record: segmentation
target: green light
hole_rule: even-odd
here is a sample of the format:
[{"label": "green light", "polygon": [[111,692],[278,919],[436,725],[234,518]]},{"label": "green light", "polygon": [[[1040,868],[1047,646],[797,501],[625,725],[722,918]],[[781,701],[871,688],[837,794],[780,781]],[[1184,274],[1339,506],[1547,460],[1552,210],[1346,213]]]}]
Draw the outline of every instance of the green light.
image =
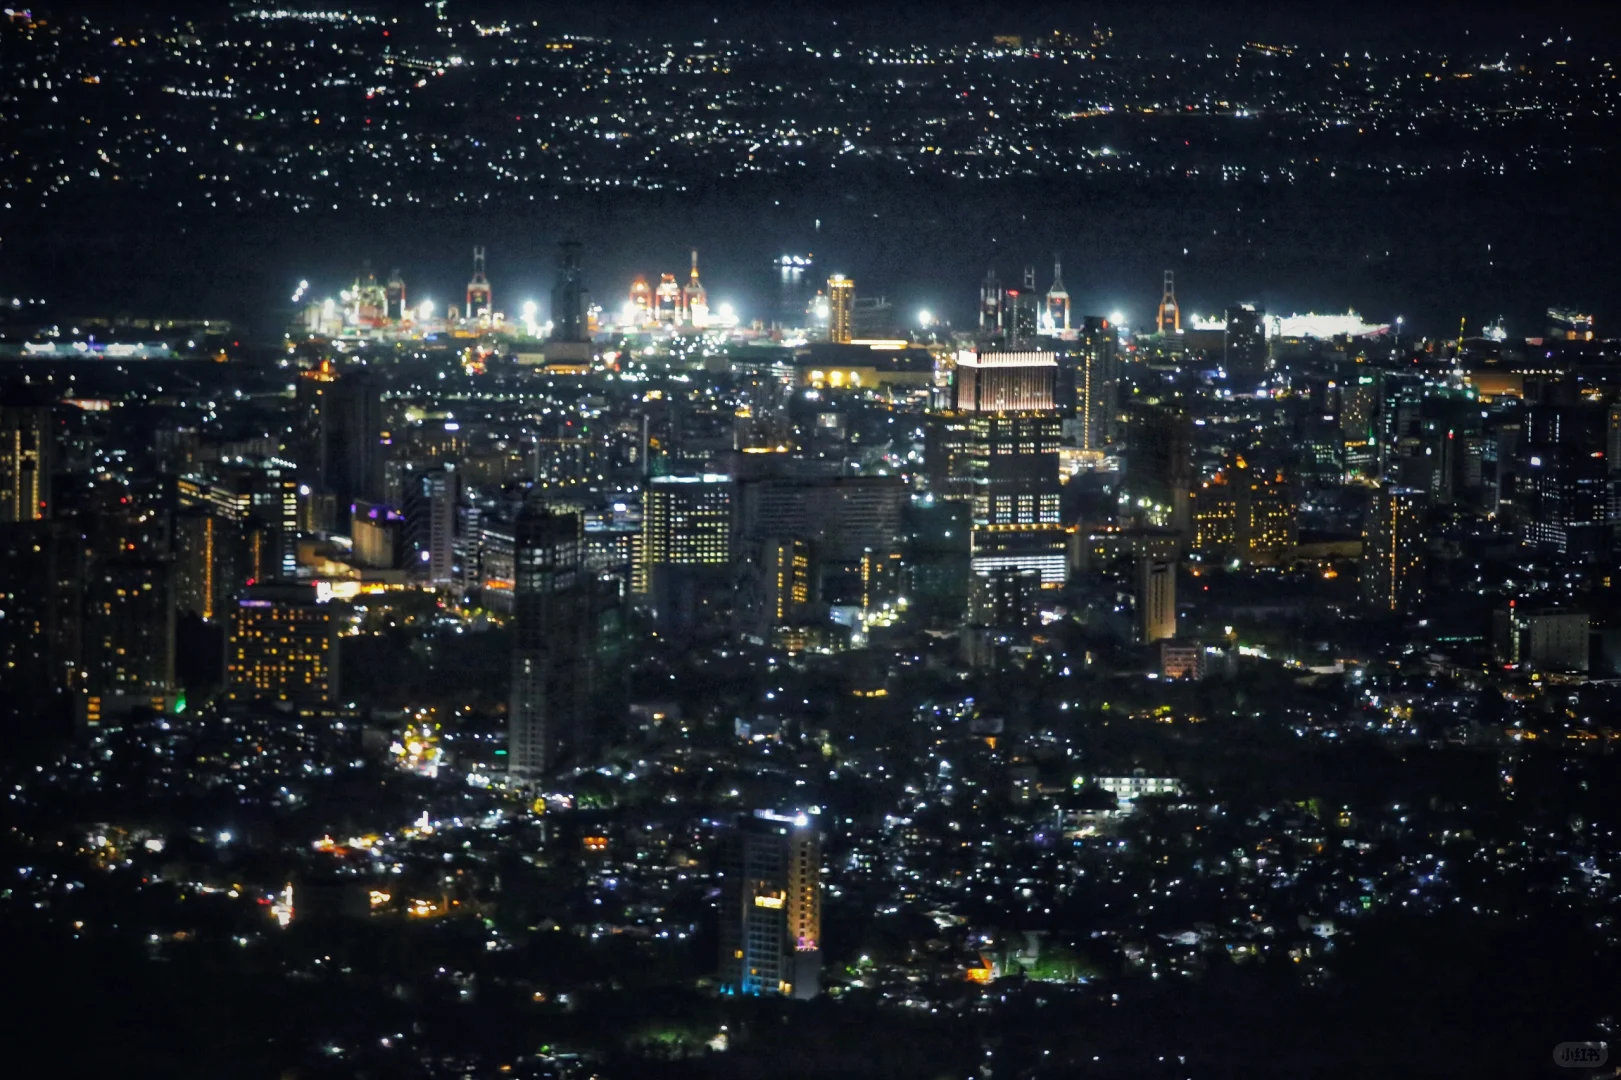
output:
[{"label": "green light", "polygon": [[182,693],[177,695],[174,707],[174,714],[177,715],[184,713],[188,708],[186,694]]}]

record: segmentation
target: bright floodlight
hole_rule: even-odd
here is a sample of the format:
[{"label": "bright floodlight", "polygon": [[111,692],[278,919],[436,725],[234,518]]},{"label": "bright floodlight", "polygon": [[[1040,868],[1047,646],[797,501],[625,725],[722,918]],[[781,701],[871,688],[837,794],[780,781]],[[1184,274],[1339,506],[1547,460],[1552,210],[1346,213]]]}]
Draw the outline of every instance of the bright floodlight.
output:
[{"label": "bright floodlight", "polygon": [[434,310],[434,306],[431,301],[424,299],[418,307],[418,316],[421,321],[427,321],[433,318]]},{"label": "bright floodlight", "polygon": [[1113,323],[1117,325],[1120,325],[1124,323],[1124,314],[1118,310],[1111,313],[1110,318]]},{"label": "bright floodlight", "polygon": [[524,302],[522,310],[524,318],[528,321],[533,321],[538,309],[537,303],[532,300]]},{"label": "bright floodlight", "polygon": [[929,310],[925,309],[919,311],[918,317],[919,325],[926,328],[930,326],[934,323],[934,316]]}]

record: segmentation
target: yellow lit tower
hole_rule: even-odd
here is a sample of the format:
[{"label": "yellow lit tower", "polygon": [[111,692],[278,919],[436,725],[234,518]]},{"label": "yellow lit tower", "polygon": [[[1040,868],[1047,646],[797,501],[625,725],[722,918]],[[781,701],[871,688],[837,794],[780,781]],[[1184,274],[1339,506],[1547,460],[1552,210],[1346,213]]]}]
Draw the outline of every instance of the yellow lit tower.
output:
[{"label": "yellow lit tower", "polygon": [[847,344],[851,342],[853,335],[852,331],[854,296],[854,281],[842,275],[834,275],[828,279],[829,307],[829,338],[831,342]]}]

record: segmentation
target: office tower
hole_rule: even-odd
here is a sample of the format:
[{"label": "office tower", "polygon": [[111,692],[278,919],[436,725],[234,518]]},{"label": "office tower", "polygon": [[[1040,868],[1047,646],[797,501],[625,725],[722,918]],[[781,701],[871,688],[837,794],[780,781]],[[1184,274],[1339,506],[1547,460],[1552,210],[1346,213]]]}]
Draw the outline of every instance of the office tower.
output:
[{"label": "office tower", "polygon": [[829,327],[829,340],[835,343],[849,344],[853,337],[854,281],[842,275],[835,275],[828,279]]},{"label": "office tower", "polygon": [[776,323],[783,328],[799,328],[805,326],[812,301],[813,259],[810,253],[802,255],[785,254],[772,261],[777,282],[777,300]]},{"label": "office tower", "polygon": [[230,525],[233,537],[241,535],[251,547],[251,578],[260,579],[295,576],[297,569],[297,542],[299,534],[298,488],[293,463],[276,458],[265,458],[251,464],[221,465],[180,477],[176,485],[176,503],[179,510],[205,512]]},{"label": "office tower", "polygon": [[1120,404],[1120,365],[1117,328],[1102,316],[1085,316],[1081,321],[1075,340],[1064,345],[1061,355],[1060,368],[1067,393],[1062,394],[1060,404],[1072,408],[1080,429],[1080,449],[1090,451],[1102,451],[1116,442],[1117,416]]},{"label": "office tower", "polygon": [[668,571],[690,569],[711,571],[729,566],[731,558],[732,518],[732,479],[729,475],[709,473],[698,475],[669,475],[649,477],[644,493],[643,525],[638,554],[635,592],[655,591],[655,578]]},{"label": "office tower", "polygon": [[1040,330],[1040,315],[1043,300],[1036,290],[1034,267],[1025,267],[1022,287],[1005,291],[1005,300],[1007,311],[1007,343],[1010,348],[1017,349],[1030,348]]},{"label": "office tower", "polygon": [[317,494],[332,494],[341,520],[339,527],[346,525],[351,504],[357,500],[382,500],[384,493],[384,465],[387,456],[383,433],[385,429],[379,382],[367,372],[350,372],[336,377],[329,369],[303,372],[295,390],[302,427],[299,468],[300,479]]},{"label": "office tower", "polygon": [[459,481],[454,465],[439,469],[412,472],[406,479],[404,497],[407,538],[414,570],[419,573],[432,585],[449,586],[454,578],[456,509],[459,495]]},{"label": "office tower", "polygon": [[1128,426],[1125,476],[1123,482],[1122,515],[1135,523],[1187,531],[1191,524],[1188,511],[1192,479],[1192,421],[1186,414],[1175,406],[1149,404],[1134,409]]},{"label": "office tower", "polygon": [[338,694],[338,631],[329,606],[318,601],[315,585],[286,582],[254,584],[243,590],[232,613],[226,649],[226,697],[231,702],[273,701],[312,706],[334,700]]},{"label": "office tower", "polygon": [[1055,384],[1058,368],[1056,354],[1049,352],[963,352],[957,354],[952,401],[954,410],[960,412],[1049,411],[1055,409]]},{"label": "office tower", "polygon": [[1280,471],[1253,468],[1243,456],[1238,454],[1192,494],[1193,548],[1207,558],[1224,562],[1233,561],[1245,566],[1275,566],[1287,563],[1292,558],[1297,529],[1295,501]]},{"label": "office tower", "polygon": [[70,710],[70,693],[78,687],[80,676],[80,632],[83,616],[84,547],[79,532],[62,521],[0,523],[0,679],[6,690],[0,697],[0,715],[10,718],[9,730],[21,738],[63,733]]},{"label": "office tower", "polygon": [[904,529],[903,518],[910,498],[906,481],[899,477],[832,476],[828,477],[766,477],[738,482],[736,494],[736,535],[751,541],[786,536],[814,541],[819,559],[829,562],[855,562],[868,550],[884,552],[900,550]]},{"label": "office tower", "polygon": [[1265,329],[1265,311],[1249,303],[1226,309],[1225,318],[1223,364],[1229,380],[1252,382],[1262,375],[1266,369],[1268,356]]},{"label": "office tower", "polygon": [[815,589],[812,543],[802,538],[771,537],[761,540],[743,542],[739,548],[741,563],[736,585],[734,630],[762,642],[771,639],[774,630],[800,625],[808,621]]},{"label": "office tower", "polygon": [[51,517],[51,479],[54,457],[55,430],[50,405],[19,402],[0,404],[0,522],[22,522],[42,520]]},{"label": "office tower", "polygon": [[1065,539],[1060,521],[1061,488],[1057,459],[1062,437],[1062,414],[1052,401],[1057,364],[1054,354],[1045,352],[960,353],[949,408],[926,417],[926,466],[934,498],[967,502],[971,510],[974,571],[1008,568],[1040,569],[1045,585],[1061,585],[1066,574]]},{"label": "office tower", "polygon": [[1423,493],[1405,488],[1385,488],[1373,493],[1363,531],[1363,560],[1359,582],[1363,603],[1372,609],[1388,612],[1407,612],[1423,598],[1423,518],[1425,502]]},{"label": "office tower", "polygon": [[204,505],[178,509],[174,516],[174,543],[176,610],[194,614],[211,621],[229,611],[239,590],[249,582],[279,576],[282,571],[275,555],[280,549],[261,522],[253,519],[239,519]]},{"label": "office tower", "polygon": [[1139,640],[1145,644],[1175,638],[1177,633],[1176,610],[1176,561],[1172,559],[1146,557],[1139,560],[1136,602]]},{"label": "office tower", "polygon": [[521,511],[515,526],[514,633],[508,728],[509,771],[518,779],[533,782],[548,773],[563,745],[577,746],[586,738],[594,666],[590,582],[583,564],[583,519],[576,510],[532,505]]},{"label": "office tower", "polygon": [[968,623],[973,627],[1003,629],[1032,629],[1040,625],[1039,612],[1041,581],[1039,573],[1033,570],[999,569],[973,575],[970,586]]},{"label": "office tower", "polygon": [[1527,408],[1516,472],[1514,502],[1521,541],[1549,553],[1589,560],[1605,557],[1609,551],[1609,494],[1611,486],[1607,460],[1609,413],[1589,404],[1536,404]]},{"label": "office tower", "polygon": [[807,814],[788,815],[759,810],[740,818],[723,839],[720,879],[720,946],[719,981],[724,994],[777,995],[799,999],[814,998],[820,991],[821,842],[814,821]]}]

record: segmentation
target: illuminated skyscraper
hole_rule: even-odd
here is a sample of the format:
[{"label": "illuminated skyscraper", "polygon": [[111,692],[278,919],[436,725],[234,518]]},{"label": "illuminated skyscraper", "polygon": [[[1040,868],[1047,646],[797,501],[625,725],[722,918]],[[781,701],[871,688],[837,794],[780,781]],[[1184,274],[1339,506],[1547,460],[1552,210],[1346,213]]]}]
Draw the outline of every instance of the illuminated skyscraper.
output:
[{"label": "illuminated skyscraper", "polygon": [[1066,406],[1072,405],[1080,428],[1080,449],[1100,452],[1115,442],[1117,435],[1117,416],[1120,405],[1120,370],[1118,329],[1102,316],[1084,316],[1073,341],[1064,342],[1060,364],[1066,389],[1073,383],[1071,399],[1060,403]]},{"label": "illuminated skyscraper", "polygon": [[51,476],[53,465],[54,427],[49,404],[0,404],[0,522],[21,522],[42,520],[51,517]]},{"label": "illuminated skyscraper", "polygon": [[1138,586],[1136,599],[1139,640],[1146,644],[1174,638],[1177,632],[1176,609],[1176,560],[1144,557],[1138,563]]},{"label": "illuminated skyscraper", "polygon": [[1057,469],[1062,433],[1062,416],[1053,399],[1057,363],[1054,354],[1044,352],[959,353],[949,408],[929,415],[926,426],[926,466],[935,498],[968,502],[973,526],[973,568],[977,573],[1001,568],[1038,569],[1045,585],[1061,585],[1065,575],[1064,536],[1060,522],[1061,485]]},{"label": "illuminated skyscraper", "polygon": [[1373,493],[1363,531],[1363,558],[1359,582],[1363,602],[1369,607],[1386,612],[1406,612],[1423,597],[1423,519],[1425,500],[1422,492],[1400,488],[1386,488]]},{"label": "illuminated skyscraper", "polygon": [[828,279],[829,311],[829,340],[836,343],[848,344],[853,338],[854,281],[842,275],[835,275]]},{"label": "illuminated skyscraper", "polygon": [[803,255],[785,254],[774,260],[773,265],[776,272],[778,295],[776,323],[783,327],[796,328],[805,326],[812,299],[813,256],[808,253]]},{"label": "illuminated skyscraper", "polygon": [[337,632],[329,605],[318,602],[316,586],[292,582],[260,584],[248,587],[238,601],[232,616],[226,651],[226,691],[228,700],[235,702],[265,700],[314,705],[333,700],[338,694]]},{"label": "illuminated skyscraper", "polygon": [[593,664],[590,581],[584,567],[583,519],[578,511],[530,505],[520,515],[515,528],[514,635],[511,693],[508,721],[509,771],[517,778],[533,781],[546,774],[564,743],[575,744],[585,738],[592,684]]},{"label": "illuminated skyscraper", "polygon": [[726,994],[773,995],[809,1000],[820,992],[821,841],[814,819],[805,814],[789,815],[755,810],[752,816],[741,817],[723,840],[720,880],[720,944],[719,983]]},{"label": "illuminated skyscraper", "polygon": [[632,591],[647,595],[657,618],[666,625],[686,623],[709,598],[713,600],[720,585],[730,579],[733,528],[732,479],[730,475],[709,473],[700,475],[670,475],[650,477],[644,493],[643,524],[632,574]]}]

